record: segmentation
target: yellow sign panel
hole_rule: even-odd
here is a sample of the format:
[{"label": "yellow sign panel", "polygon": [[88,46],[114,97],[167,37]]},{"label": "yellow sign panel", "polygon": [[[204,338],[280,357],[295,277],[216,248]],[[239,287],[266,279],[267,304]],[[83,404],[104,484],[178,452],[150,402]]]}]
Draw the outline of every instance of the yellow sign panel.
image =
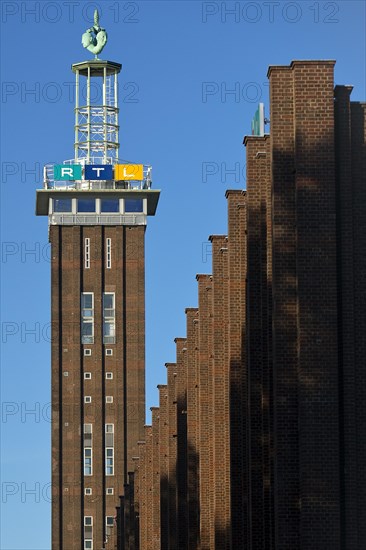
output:
[{"label": "yellow sign panel", "polygon": [[143,174],[143,164],[116,164],[115,167],[115,180],[136,180],[141,181],[144,179]]}]

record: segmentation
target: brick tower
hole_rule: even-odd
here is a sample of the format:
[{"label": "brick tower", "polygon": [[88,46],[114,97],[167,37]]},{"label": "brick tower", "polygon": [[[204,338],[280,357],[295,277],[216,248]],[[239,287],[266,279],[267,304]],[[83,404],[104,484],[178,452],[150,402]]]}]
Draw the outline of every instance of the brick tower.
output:
[{"label": "brick tower", "polygon": [[132,469],[132,458],[138,454],[137,443],[144,438],[145,406],[145,356],[144,253],[144,238],[147,216],[155,214],[160,192],[151,188],[151,167],[118,160],[118,76],[121,64],[96,58],[71,66],[76,78],[75,133],[75,150],[73,159],[62,164],[45,166],[44,189],[37,191],[36,214],[48,216],[52,258],[51,300],[52,304],[52,550],[70,550],[111,548],[115,539],[115,510],[127,482],[128,471]]}]

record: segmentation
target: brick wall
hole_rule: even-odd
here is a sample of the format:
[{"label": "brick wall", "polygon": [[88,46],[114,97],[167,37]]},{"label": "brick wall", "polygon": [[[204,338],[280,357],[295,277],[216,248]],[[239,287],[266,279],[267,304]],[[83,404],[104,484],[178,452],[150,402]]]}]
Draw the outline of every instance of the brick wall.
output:
[{"label": "brick wall", "polygon": [[[263,137],[245,137],[247,161],[247,191],[228,190],[228,236],[212,235],[212,274],[198,274],[198,308],[186,309],[187,337],[176,339],[177,352],[176,363],[167,363],[167,386],[159,386],[160,399],[158,440],[160,492],[160,520],[161,549],[320,550],[361,550],[366,539],[366,348],[366,267],[365,104],[350,102],[351,86],[333,86],[334,61],[293,61],[290,66],[269,67],[271,134]],[[152,547],[147,535],[156,531],[156,524],[143,507],[142,493],[152,484],[140,474],[147,456],[142,452],[138,470],[141,550]]]}]

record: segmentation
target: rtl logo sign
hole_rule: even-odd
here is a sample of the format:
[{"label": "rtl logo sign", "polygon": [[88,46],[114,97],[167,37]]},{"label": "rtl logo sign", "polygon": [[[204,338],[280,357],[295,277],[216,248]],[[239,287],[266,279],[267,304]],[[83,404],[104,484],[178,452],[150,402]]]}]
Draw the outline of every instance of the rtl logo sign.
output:
[{"label": "rtl logo sign", "polygon": [[[79,180],[83,179],[88,180],[132,180],[143,181],[143,164],[118,164],[114,166],[110,165],[85,165],[84,174],[84,178],[81,165],[74,164],[72,165],[54,165],[54,181]],[[113,175],[113,167],[114,169],[114,178]]]}]

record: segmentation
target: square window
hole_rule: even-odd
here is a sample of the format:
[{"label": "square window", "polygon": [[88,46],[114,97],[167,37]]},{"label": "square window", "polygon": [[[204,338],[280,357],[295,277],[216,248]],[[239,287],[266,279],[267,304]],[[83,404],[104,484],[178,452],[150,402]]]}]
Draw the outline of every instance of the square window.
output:
[{"label": "square window", "polygon": [[84,492],[86,496],[92,495],[92,488],[85,488]]},{"label": "square window", "polygon": [[91,373],[89,372],[85,372],[84,375],[84,379],[91,379]]},{"label": "square window", "polygon": [[114,493],[114,489],[112,488],[107,488],[106,490],[106,494],[109,495],[113,495]]},{"label": "square window", "polygon": [[113,373],[111,372],[106,372],[106,379],[113,379]]},{"label": "square window", "polygon": [[113,396],[106,396],[106,403],[113,403]]},{"label": "square window", "polygon": [[66,199],[68,198],[64,199],[54,199],[53,202],[53,211],[57,213],[71,213],[72,211],[72,199]]},{"label": "square window", "polygon": [[106,516],[106,526],[113,527],[114,523],[114,517],[112,516]]},{"label": "square window", "polygon": [[91,356],[92,354],[92,350],[90,348],[86,348],[85,350],[84,348],[84,356]]},{"label": "square window", "polygon": [[84,550],[92,550],[93,548],[93,543],[92,539],[85,539],[84,542]]},{"label": "square window", "polygon": [[77,199],[77,212],[81,212],[80,213],[84,212],[88,213],[89,212],[95,212],[96,208],[95,199],[89,199],[83,198],[85,199]]},{"label": "square window", "polygon": [[113,354],[113,349],[109,348],[108,347],[105,351],[106,356],[112,356]]},{"label": "square window", "polygon": [[85,396],[84,398],[84,402],[87,403],[91,403],[92,401],[92,400],[91,396]]},{"label": "square window", "polygon": [[63,375],[65,376],[63,377],[68,377],[69,376],[69,372],[68,371],[64,371]]},{"label": "square window", "polygon": [[119,212],[119,199],[101,199],[101,212],[107,212],[105,213],[112,212]]},{"label": "square window", "polygon": [[141,199],[125,199],[125,211],[126,213],[135,212],[143,212],[143,200]]},{"label": "square window", "polygon": [[92,516],[84,516],[84,526],[92,526],[93,524],[93,520]]}]

